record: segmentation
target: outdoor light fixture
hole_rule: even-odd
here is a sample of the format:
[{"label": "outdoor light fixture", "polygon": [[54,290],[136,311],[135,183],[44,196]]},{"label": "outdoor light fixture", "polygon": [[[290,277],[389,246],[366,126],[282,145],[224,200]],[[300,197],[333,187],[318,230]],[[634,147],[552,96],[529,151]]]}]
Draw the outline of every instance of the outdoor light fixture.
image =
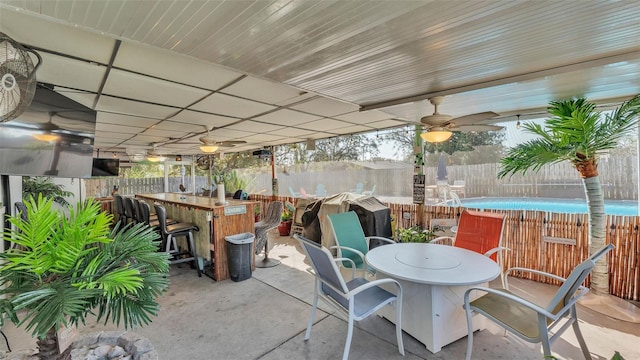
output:
[{"label": "outdoor light fixture", "polygon": [[426,132],[420,134],[421,138],[426,141],[432,143],[437,143],[446,141],[452,136],[452,132],[450,130],[440,127],[435,127]]},{"label": "outdoor light fixture", "polygon": [[521,125],[520,120],[520,114],[515,115],[517,116],[517,120],[516,127],[518,129],[520,129]]},{"label": "outdoor light fixture", "polygon": [[201,151],[207,153],[212,153],[218,150],[219,146],[215,145],[201,145],[200,148]]}]

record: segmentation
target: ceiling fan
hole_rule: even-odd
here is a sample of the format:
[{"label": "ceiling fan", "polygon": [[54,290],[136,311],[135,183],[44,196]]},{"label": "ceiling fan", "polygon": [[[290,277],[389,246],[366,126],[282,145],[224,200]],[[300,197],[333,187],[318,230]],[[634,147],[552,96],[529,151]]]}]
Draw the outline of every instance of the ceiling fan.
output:
[{"label": "ceiling fan", "polygon": [[146,152],[147,158],[148,161],[153,162],[163,162],[167,159],[166,158],[165,154],[161,151],[158,150],[156,144],[152,144],[152,150]]},{"label": "ceiling fan", "polygon": [[211,130],[205,126],[207,131],[207,135],[200,137],[199,139],[202,144],[200,146],[200,150],[206,153],[212,153],[218,150],[219,147],[233,147],[238,144],[243,144],[247,142],[239,140],[231,141],[216,141],[214,137],[210,133]]},{"label": "ceiling fan", "polygon": [[429,131],[421,134],[421,136],[426,142],[442,142],[448,140],[451,136],[453,131],[495,131],[500,130],[504,127],[493,125],[478,123],[500,115],[492,111],[471,114],[455,118],[449,115],[438,113],[438,106],[443,102],[444,96],[438,96],[429,99],[430,103],[434,106],[434,114],[421,117],[420,121]]}]

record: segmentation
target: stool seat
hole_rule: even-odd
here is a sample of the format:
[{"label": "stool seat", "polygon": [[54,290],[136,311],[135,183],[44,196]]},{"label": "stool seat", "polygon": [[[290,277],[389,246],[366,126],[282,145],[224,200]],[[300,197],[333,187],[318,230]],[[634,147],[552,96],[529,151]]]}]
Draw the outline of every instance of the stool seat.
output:
[{"label": "stool seat", "polygon": [[168,233],[175,236],[181,233],[193,231],[199,231],[199,229],[197,225],[190,223],[189,223],[180,222],[169,225],[167,225],[166,229],[167,233]]}]

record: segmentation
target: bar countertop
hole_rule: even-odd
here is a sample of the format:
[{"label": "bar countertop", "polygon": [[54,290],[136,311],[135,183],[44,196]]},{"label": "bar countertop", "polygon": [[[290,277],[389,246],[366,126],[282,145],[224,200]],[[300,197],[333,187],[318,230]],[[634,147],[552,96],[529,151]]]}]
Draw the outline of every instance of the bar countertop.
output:
[{"label": "bar countertop", "polygon": [[189,194],[173,193],[151,193],[149,194],[136,194],[137,197],[152,200],[163,201],[208,210],[212,210],[216,208],[221,208],[226,206],[243,205],[252,205],[256,203],[256,201],[249,200],[225,199],[228,204],[216,205],[218,200],[217,197],[213,197],[197,196]]}]

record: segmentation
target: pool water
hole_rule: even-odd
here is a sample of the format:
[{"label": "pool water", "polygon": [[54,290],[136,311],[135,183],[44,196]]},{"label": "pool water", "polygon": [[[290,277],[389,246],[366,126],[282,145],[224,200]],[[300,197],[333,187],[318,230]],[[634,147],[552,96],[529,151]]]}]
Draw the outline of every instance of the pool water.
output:
[{"label": "pool water", "polygon": [[[561,199],[539,198],[469,198],[467,199],[461,199],[462,205],[467,208],[482,209],[519,210],[529,210],[544,211],[562,213],[587,213],[586,199]],[[611,215],[634,216],[638,216],[638,202],[634,200],[605,200],[605,213]]]}]

